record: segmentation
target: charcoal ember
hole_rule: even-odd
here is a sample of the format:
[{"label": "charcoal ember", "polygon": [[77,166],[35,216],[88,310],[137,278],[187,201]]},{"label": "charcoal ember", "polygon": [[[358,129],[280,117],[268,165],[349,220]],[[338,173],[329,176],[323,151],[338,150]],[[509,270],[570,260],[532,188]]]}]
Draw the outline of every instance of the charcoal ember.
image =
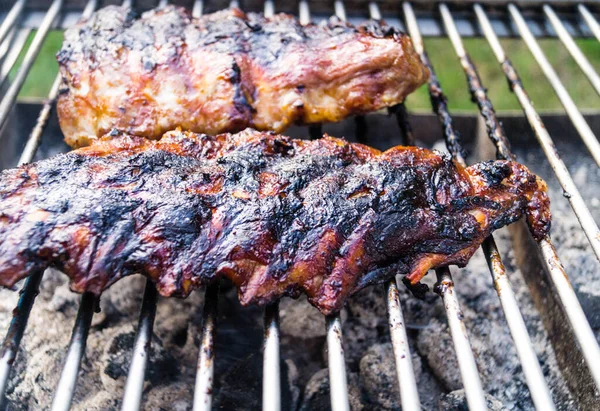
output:
[{"label": "charcoal ember", "polygon": [[[255,352],[235,364],[219,379],[215,401],[215,409],[234,410],[253,410],[261,408],[262,398],[262,372],[263,358],[260,352]],[[294,363],[290,360],[281,360],[280,365],[281,389],[281,403],[282,409],[297,409],[300,396],[300,390],[297,384],[298,371]]]},{"label": "charcoal ember", "polygon": [[423,357],[435,375],[446,389],[451,390],[456,390],[462,387],[462,383],[458,372],[457,374],[458,366],[451,337],[448,329],[447,324],[436,318],[431,318],[426,328],[422,329],[418,334],[417,347],[419,352]]},{"label": "charcoal ember", "polygon": [[99,391],[94,393],[81,402],[77,402],[73,404],[72,409],[74,411],[116,411],[120,409],[121,403],[121,396],[114,392],[104,391]]},{"label": "charcoal ember", "polygon": [[[380,336],[379,330],[376,328],[364,326],[360,321],[350,316],[342,325],[343,343],[344,350],[347,367],[353,371],[358,371],[360,361],[366,351],[373,343],[382,339]],[[324,359],[327,360],[327,353],[324,349]],[[389,341],[389,335],[385,334],[385,340]]]},{"label": "charcoal ember", "polygon": [[193,400],[193,385],[191,385],[186,382],[176,382],[171,384],[158,386],[151,390],[144,398],[144,408],[148,410],[167,411],[188,411],[192,410]]},{"label": "charcoal ember", "polygon": [[75,316],[78,309],[81,296],[72,292],[66,287],[60,287],[67,282],[64,274],[52,268],[50,268],[45,271],[43,280],[39,287],[42,289],[46,289],[51,288],[55,291],[49,295],[51,296],[48,306],[49,310],[59,312],[69,316]]},{"label": "charcoal ember", "polygon": [[100,299],[100,304],[101,312],[105,314],[107,323],[98,324],[104,327],[117,324],[124,320],[135,317],[139,312],[142,301],[145,282],[145,278],[139,275],[133,275],[123,279],[124,283],[120,281],[118,285],[111,287],[108,292],[103,294]]},{"label": "charcoal ember", "polygon": [[305,339],[320,337],[324,337],[326,333],[325,321],[323,315],[315,308],[309,304],[305,296],[301,296],[298,300],[286,299],[282,300],[280,306],[280,324],[282,333],[298,338]]},{"label": "charcoal ember", "polygon": [[[325,368],[320,370],[311,377],[306,386],[304,393],[302,402],[299,409],[301,411],[327,411],[331,410],[329,376],[329,370]],[[347,374],[348,391],[348,395],[351,411],[358,411],[366,409],[362,399],[358,381],[358,375],[351,372]]]},{"label": "charcoal ember", "polygon": [[[469,410],[464,389],[460,389],[441,396],[438,406],[441,411],[467,411]],[[486,393],[485,398],[488,411],[502,411],[507,410],[499,400]]]},{"label": "charcoal ember", "polygon": [[[464,269],[452,269],[456,292],[461,304],[462,313],[485,391],[489,393],[502,402],[503,406],[510,410],[530,410],[534,409],[519,359],[496,292],[493,285],[483,253],[479,250]],[[507,251],[502,255],[505,266],[510,274],[510,280],[534,346],[544,370],[546,379],[552,383],[555,401],[559,403],[570,403],[571,396],[562,378],[551,346],[527,287],[515,263],[512,251]],[[447,391],[454,391],[462,388],[456,357],[445,314],[432,316],[426,326],[419,330],[416,347],[428,366]],[[500,250],[511,250],[508,230],[499,230],[494,236]]]},{"label": "charcoal ember", "polygon": [[[592,326],[596,331],[597,339],[600,343],[600,297],[599,284],[600,263],[591,249],[588,239],[575,215],[563,190],[554,178],[547,177],[553,175],[552,169],[536,155],[528,150],[521,156],[533,164],[548,183],[548,192],[552,202],[553,221],[551,235],[554,244],[586,315]],[[598,195],[598,188],[600,184],[600,171],[592,159],[577,152],[576,145],[569,140],[570,144],[559,146],[576,185],[595,221],[600,222],[600,201]]]},{"label": "charcoal ember", "polygon": [[20,385],[24,383],[24,379],[27,374],[28,353],[21,346],[17,354],[18,361],[13,362],[12,378],[9,379],[6,389],[6,397],[4,403],[0,405],[4,405],[7,411],[18,410],[23,408],[25,404],[28,404],[32,396],[30,390],[26,390],[20,389]]},{"label": "charcoal ember", "polygon": [[[577,296],[588,319],[592,328],[600,331],[600,278],[578,277],[573,282],[573,286],[576,290]],[[580,262],[579,267],[591,266],[597,264],[594,257],[588,253],[583,253],[579,251],[575,252],[572,251],[566,254],[571,258],[575,258]]]},{"label": "charcoal ember", "polygon": [[[486,301],[480,300],[482,310],[476,313],[466,304],[462,305],[463,315],[469,335],[470,341],[485,390],[500,399],[507,409],[522,410],[529,410],[533,409],[530,396],[514,346],[511,336],[506,326],[502,324],[498,318],[490,320],[490,307],[486,308]],[[430,322],[429,326],[419,332],[417,348],[426,361],[429,367],[447,390],[454,391],[463,387],[454,348],[447,324],[444,320],[434,318]],[[550,362],[555,361],[550,352],[544,352],[542,358]]]},{"label": "charcoal ember", "polygon": [[177,357],[182,367],[182,372],[187,372],[191,378],[195,378],[195,372],[200,340],[202,320],[202,308],[204,304],[204,292],[197,292],[184,299],[166,299],[160,298],[158,303],[154,327],[155,334],[160,335],[162,341],[165,349]]},{"label": "charcoal ember", "polygon": [[387,325],[387,311],[385,290],[383,286],[368,287],[360,291],[347,300],[346,307],[350,316],[356,320],[365,327],[374,328]]},{"label": "charcoal ember", "polygon": [[[442,304],[440,304],[439,298],[435,293],[431,292],[424,295],[423,299],[415,298],[410,290],[401,282],[399,282],[398,291],[403,313],[404,320],[408,329],[420,329],[428,326],[429,318],[443,316],[445,312]],[[435,275],[427,275],[421,282],[433,290],[435,285]]]},{"label": "charcoal ember", "polygon": [[298,377],[297,386],[303,388],[306,384],[313,374],[322,368],[324,363],[323,354],[326,344],[325,337],[306,339],[301,340],[301,345],[299,345],[299,341],[297,337],[293,337],[282,333],[280,336],[280,355],[284,358],[292,358],[298,370]]},{"label": "charcoal ember", "polygon": [[[390,410],[401,410],[399,387],[395,365],[393,350],[391,343],[372,345],[360,361],[360,381],[370,401],[375,404],[381,409]],[[417,382],[421,378],[422,370],[421,358],[416,354],[412,354],[413,369]]]},{"label": "charcoal ember", "polygon": [[[65,276],[54,270],[45,273],[7,389],[6,410],[49,410],[61,369],[81,296],[70,292]],[[534,410],[508,328],[483,255],[479,251],[464,270],[452,268],[457,292],[485,390],[510,410]],[[129,276],[103,294],[100,301],[101,313],[94,316],[73,403],[74,411],[120,410],[124,376],[115,381],[103,373],[108,360],[103,354],[116,332],[133,333],[137,324],[145,281],[142,276]],[[455,393],[462,385],[453,346],[446,324],[446,314],[440,298],[430,291],[423,301],[414,298],[400,282],[399,291],[411,349],[421,357],[422,367],[418,388],[423,409],[434,410],[458,404],[465,409],[464,395]],[[178,373],[153,384],[146,384],[143,409],[170,410],[174,395],[183,395],[189,405],[194,382],[201,328],[201,318],[204,292],[200,289],[185,300],[160,298],[155,321],[155,334],[161,338],[163,349],[171,353],[178,363]],[[598,327],[595,315],[600,312],[597,303],[599,265],[589,248],[587,239],[563,194],[533,136],[530,141],[513,138],[513,146],[520,158],[548,181],[554,216],[552,238],[592,326]],[[294,361],[300,375],[295,385],[302,393],[302,410],[330,410],[328,374],[324,355],[325,329],[323,316],[312,317],[315,310],[303,301],[283,299],[280,304],[284,316],[295,303],[306,308],[295,311],[288,324],[282,324],[281,355]],[[383,285],[366,289],[350,299],[346,307],[347,317],[343,323],[344,344],[350,380],[350,399],[353,409],[378,410],[383,408],[368,398],[358,364],[371,346],[389,341],[385,296],[378,301]],[[238,360],[254,352],[260,365],[263,330],[263,309],[254,306],[240,307],[234,286],[221,285],[215,368],[216,387],[213,404],[217,405],[220,378],[230,371]],[[562,411],[582,408],[570,396],[555,360],[553,350],[514,258],[509,234],[501,229],[495,237],[536,352],[558,409]],[[579,145],[570,143],[571,153],[559,148],[596,221],[600,221],[600,203],[598,196],[600,172]],[[19,296],[17,292],[0,289],[0,329],[3,333],[7,330]],[[381,124],[395,125],[395,119],[377,115],[367,117],[383,150],[389,143],[380,133],[395,134],[394,127],[381,128]],[[43,153],[57,154],[57,149],[43,149],[51,137],[56,144],[63,144],[60,131],[56,128],[45,134],[42,144]],[[229,409],[240,410],[260,408],[261,389],[253,389],[252,401]],[[302,338],[308,328],[292,327],[305,318],[311,319],[302,324],[321,336],[312,338]],[[344,133],[331,129],[331,135],[353,135],[354,121],[348,121]],[[262,370],[262,366],[247,371],[260,387]],[[41,107],[20,104],[17,108],[29,107],[26,118],[35,118]],[[436,277],[431,273],[424,280],[432,289]],[[299,127],[293,130],[299,136],[306,136],[306,130]],[[437,124],[434,118],[427,118],[421,125]],[[249,375],[241,375],[242,381],[249,381]],[[449,388],[454,377],[456,389]],[[600,342],[600,327],[595,333]],[[529,128],[523,118],[523,129]],[[125,370],[130,358],[122,365]],[[395,361],[390,356],[385,363]],[[550,133],[558,139],[561,134]]]},{"label": "charcoal ember", "polygon": [[20,374],[13,374],[9,383],[6,399],[19,409],[37,409],[38,404],[48,404],[52,402],[53,393],[59,378],[66,352],[65,348],[69,342],[72,325],[62,313],[54,313],[50,315],[51,311],[47,311],[43,308],[34,306],[32,310],[26,334],[23,339],[15,363],[16,367]]},{"label": "charcoal ember", "polygon": [[[119,391],[123,389],[130,365],[135,338],[136,333],[131,326],[124,326],[117,329],[112,336],[109,338],[102,356],[102,362],[104,366],[101,377],[104,387],[108,390]],[[174,379],[178,375],[179,367],[178,361],[174,357],[170,351],[165,350],[161,339],[153,335],[150,346],[149,361],[146,374],[146,379],[152,385],[158,385]]]}]

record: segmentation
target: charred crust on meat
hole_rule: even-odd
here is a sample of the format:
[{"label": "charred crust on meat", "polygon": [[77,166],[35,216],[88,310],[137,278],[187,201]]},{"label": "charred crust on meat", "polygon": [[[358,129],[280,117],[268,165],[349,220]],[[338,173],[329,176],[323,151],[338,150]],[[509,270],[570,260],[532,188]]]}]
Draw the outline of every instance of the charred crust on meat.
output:
[{"label": "charred crust on meat", "polygon": [[[372,22],[357,26],[334,19],[322,24],[301,25],[292,15],[280,14],[268,18],[261,14],[244,12],[234,8],[194,18],[182,8],[170,6],[145,12],[138,19],[128,15],[128,9],[109,5],[66,31],[63,46],[57,55],[61,74],[70,92],[59,96],[57,106],[60,124],[68,144],[75,147],[87,145],[115,127],[137,135],[157,140],[165,132],[181,127],[191,131],[213,134],[238,131],[248,127],[279,132],[294,124],[313,124],[339,121],[349,116],[374,111],[398,103],[427,80],[428,72],[421,62],[407,36],[381,23]],[[124,92],[117,95],[112,91],[120,87]],[[125,113],[118,112],[119,105],[127,108]]]},{"label": "charred crust on meat", "polygon": [[169,132],[156,142],[115,130],[89,147],[0,173],[0,285],[10,287],[31,272],[53,266],[70,276],[72,290],[98,294],[125,275],[140,273],[152,279],[163,296],[187,296],[193,289],[224,277],[236,284],[242,304],[265,304],[286,295],[307,294],[310,302],[327,314],[340,310],[348,297],[365,286],[383,282],[403,273],[413,293],[420,296],[426,287],[419,282],[429,269],[454,264],[463,266],[492,231],[525,216],[535,238],[547,236],[550,222],[549,202],[544,182],[519,164],[500,160],[462,168],[440,153],[414,147],[395,147],[385,152],[327,136],[316,141],[298,140],[274,134],[249,130],[236,134],[207,135],[178,131]]},{"label": "charred crust on meat", "polygon": [[485,167],[481,167],[481,174],[489,185],[492,187],[500,185],[503,180],[511,174],[511,170],[508,164],[496,163],[492,161],[485,162]]},{"label": "charred crust on meat", "polygon": [[429,285],[419,282],[413,284],[407,277],[403,277],[402,280],[403,283],[413,296],[421,300],[425,300],[426,296],[429,291]]}]

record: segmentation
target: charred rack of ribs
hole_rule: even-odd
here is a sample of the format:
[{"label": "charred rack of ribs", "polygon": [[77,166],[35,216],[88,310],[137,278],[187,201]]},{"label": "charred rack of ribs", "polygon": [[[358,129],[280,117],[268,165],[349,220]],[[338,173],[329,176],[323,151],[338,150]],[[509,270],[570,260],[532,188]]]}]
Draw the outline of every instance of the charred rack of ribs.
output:
[{"label": "charred rack of ribs", "polygon": [[399,104],[411,92],[427,81],[428,72],[413,49],[410,37],[381,22],[372,21],[357,27],[333,18],[327,23],[301,25],[293,16],[282,14],[267,18],[260,14],[246,13],[234,8],[197,18],[191,17],[185,9],[171,6],[146,12],[139,19],[127,8],[110,6],[96,12],[91,18],[66,31],[64,45],[57,55],[63,80],[58,103],[59,120],[67,143],[73,147],[84,146],[114,129],[137,136],[158,139],[166,132],[179,127],[191,131],[210,134],[237,132],[249,127],[260,130],[280,132],[294,123],[307,124],[339,121],[347,116],[365,113]]},{"label": "charred rack of ribs", "polygon": [[298,140],[274,134],[248,130],[237,134],[206,135],[174,130],[155,141],[123,134],[96,140],[91,146],[0,173],[0,285],[9,287],[31,273],[53,266],[70,276],[73,291],[99,293],[124,276],[139,272],[153,280],[162,296],[186,296],[194,289],[224,276],[237,286],[241,303],[266,303],[287,295],[307,294],[311,303],[326,314],[340,310],[346,298],[361,288],[404,272],[409,283],[416,284],[429,269],[453,263],[463,267],[489,233],[524,216],[535,238],[542,238],[550,228],[550,212],[545,183],[522,165],[507,161],[488,161],[464,168],[439,152],[413,147],[394,147],[384,152],[327,136],[316,141]]}]

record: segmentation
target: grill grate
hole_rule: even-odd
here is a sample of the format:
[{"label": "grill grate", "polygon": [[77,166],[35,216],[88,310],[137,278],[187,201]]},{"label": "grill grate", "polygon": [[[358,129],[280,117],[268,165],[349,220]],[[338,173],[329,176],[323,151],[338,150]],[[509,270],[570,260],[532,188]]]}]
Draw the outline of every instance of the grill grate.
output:
[{"label": "grill grate", "polygon": [[[572,179],[503,48],[483,6],[474,2],[472,6],[476,20],[500,64],[524,112],[596,254],[600,259],[600,231]],[[553,410],[554,405],[494,239],[490,237],[483,243],[483,249],[536,409]],[[600,349],[550,239],[546,238],[537,244],[551,282],[558,296],[596,386],[600,389]],[[437,270],[436,290],[443,300],[468,402],[470,409],[486,409],[485,398],[450,271],[445,268]],[[489,137],[494,142],[499,158],[514,159],[509,143],[478,75],[476,68],[463,47],[460,29],[446,3],[438,4],[443,25],[467,76],[467,83],[485,121]],[[389,323],[403,410],[420,410],[420,404],[396,278],[385,284]],[[142,403],[142,393],[156,308],[157,293],[151,282],[147,280],[122,406],[122,410],[138,410]],[[541,67],[595,161],[600,165],[600,144],[541,50],[533,33],[517,6],[509,3],[506,8],[520,35]],[[211,406],[217,325],[218,283],[206,288],[194,400],[194,410],[209,410]],[[53,399],[52,410],[66,410],[70,408],[88,333],[97,301],[91,294],[83,294],[64,365]],[[411,3],[405,1],[402,6],[406,27],[421,58],[431,71],[429,86],[433,109],[444,129],[448,149],[456,161],[464,164],[463,151],[439,83],[424,49],[421,28]],[[281,410],[279,334],[279,307],[277,303],[266,307],[264,315],[263,410]],[[39,272],[31,276],[25,283],[5,339],[0,364],[0,398],[4,397],[9,377],[43,274]],[[326,317],[331,402],[332,410],[348,410],[349,406],[340,316]],[[64,8],[63,0],[54,0],[46,12],[17,74],[0,101],[0,128],[4,124],[47,34]],[[0,41],[15,58],[11,62],[8,51],[2,71],[7,74],[24,44],[19,35],[18,22],[25,10],[26,0],[17,0],[0,25]],[[577,47],[560,17],[548,3],[541,6],[545,16],[596,90],[600,94],[600,77]],[[60,77],[57,77],[22,153],[19,164],[32,161],[58,93]],[[580,3],[577,9],[591,33],[600,41],[600,26],[586,6]],[[404,107],[394,109],[406,145],[414,143]],[[310,21],[309,1],[299,0],[298,14],[302,24]],[[359,116],[356,120],[357,140],[366,141],[366,120]],[[333,1],[333,10],[340,19],[346,20],[344,1]],[[368,11],[371,18],[380,20],[381,14],[377,2],[369,2]],[[89,0],[82,15],[89,16],[98,5],[97,0]],[[275,11],[274,1],[268,0],[264,2],[264,13],[271,16]],[[205,6],[201,0],[195,0],[192,14],[200,16]],[[311,137],[321,136],[321,126],[310,127]],[[230,6],[239,6],[239,2],[231,1]],[[165,5],[168,1],[160,0],[158,5]]]},{"label": "grill grate", "polygon": [[[538,409],[554,409],[552,399],[544,378],[516,300],[494,240],[492,236],[483,243],[484,253],[487,260],[495,287],[506,315],[506,319],[514,340],[523,342],[515,345],[522,364],[534,403]],[[450,12],[446,5],[442,3],[440,10],[450,38],[468,78],[470,91],[477,102],[486,123],[490,137],[496,144],[498,154],[505,158],[514,159],[514,155],[510,152],[509,143],[497,118],[473,64],[466,53]],[[448,138],[448,148],[457,161],[466,164],[461,153],[460,143],[452,129],[451,120],[445,104],[434,107],[446,129]],[[423,57],[424,51],[421,37],[415,19],[413,24],[409,25],[410,35],[414,39],[418,53]],[[433,74],[429,89],[432,95],[437,97],[431,101],[445,101],[440,86]],[[407,19],[414,18],[411,5],[406,2],[404,8]],[[467,397],[471,409],[482,409],[480,404]],[[465,387],[468,396],[469,387],[465,382]],[[433,73],[433,69],[428,62],[428,68]],[[449,315],[449,322],[452,327],[451,317]],[[430,61],[425,57],[424,61]],[[441,116],[440,111],[445,112]],[[478,392],[482,389],[477,387]]]}]

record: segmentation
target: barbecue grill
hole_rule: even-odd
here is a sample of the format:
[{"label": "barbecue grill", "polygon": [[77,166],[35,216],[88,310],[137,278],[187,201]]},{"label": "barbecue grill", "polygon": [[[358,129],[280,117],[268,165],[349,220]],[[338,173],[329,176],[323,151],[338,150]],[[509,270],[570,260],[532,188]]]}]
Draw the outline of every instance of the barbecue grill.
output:
[{"label": "barbecue grill", "polygon": [[[443,128],[448,150],[459,163],[465,164],[464,151],[440,85],[424,48],[423,36],[448,36],[466,75],[468,88],[479,109],[487,135],[494,145],[497,158],[514,159],[509,142],[475,66],[463,46],[462,37],[483,35],[487,40],[523,110],[596,256],[600,259],[600,231],[533,104],[498,37],[516,36],[525,42],[559,99],[583,143],[596,163],[600,166],[600,143],[538,44],[538,37],[557,36],[564,44],[590,82],[594,91],[600,94],[600,77],[572,38],[595,36],[600,42],[600,26],[594,14],[596,2],[536,1],[512,3],[501,1],[396,2],[389,0],[374,2],[347,1],[283,3],[249,1],[218,4],[198,1],[174,1],[191,9],[196,16],[230,5],[271,14],[294,9],[302,24],[334,14],[343,20],[357,16],[385,19],[391,24],[399,26],[410,34],[417,52],[431,71],[429,90],[433,108]],[[552,242],[548,238],[533,244],[538,253],[542,271],[533,268],[525,276],[542,316],[550,298],[573,345],[572,362],[582,361],[576,380],[568,377],[568,385],[581,405],[596,401],[600,387],[600,348]],[[38,29],[11,84],[5,86],[0,102],[0,127],[5,126],[21,89],[48,33],[54,27],[67,27],[106,3],[95,0],[53,0],[49,7],[41,0],[17,0],[6,8],[0,27],[0,53],[4,56],[0,73],[0,82],[4,84],[32,28]],[[533,346],[499,250],[491,236],[483,245],[483,250],[535,407],[541,410],[555,409],[552,396]],[[487,408],[484,392],[450,271],[445,268],[436,270],[437,282],[435,290],[442,298],[469,408],[477,411]],[[385,284],[389,326],[402,406],[406,410],[420,410],[421,406],[397,281],[393,279]],[[123,410],[140,410],[158,296],[149,280],[146,285],[122,405]],[[218,359],[219,347],[215,345],[219,285],[206,287],[193,406],[195,411],[211,409],[214,364]],[[70,408],[79,374],[97,299],[89,294],[83,294],[60,379],[54,394],[52,410],[66,410]],[[265,307],[262,400],[263,410],[281,410],[279,307],[276,303]],[[4,397],[11,372],[43,274],[35,274],[26,280],[3,344],[0,362],[0,398]],[[350,410],[340,315],[325,317],[327,339],[331,408],[336,411]],[[60,81],[56,78],[19,159],[19,165],[33,160],[58,93]],[[405,107],[401,106],[391,110],[397,119],[404,144],[415,144]],[[369,143],[365,118],[356,118],[356,140]],[[139,0],[135,6],[142,10],[168,3]],[[518,226],[515,230],[523,244],[533,242]],[[321,136],[321,127],[311,126],[310,136]],[[540,284],[544,284],[552,293],[542,294]]]}]

